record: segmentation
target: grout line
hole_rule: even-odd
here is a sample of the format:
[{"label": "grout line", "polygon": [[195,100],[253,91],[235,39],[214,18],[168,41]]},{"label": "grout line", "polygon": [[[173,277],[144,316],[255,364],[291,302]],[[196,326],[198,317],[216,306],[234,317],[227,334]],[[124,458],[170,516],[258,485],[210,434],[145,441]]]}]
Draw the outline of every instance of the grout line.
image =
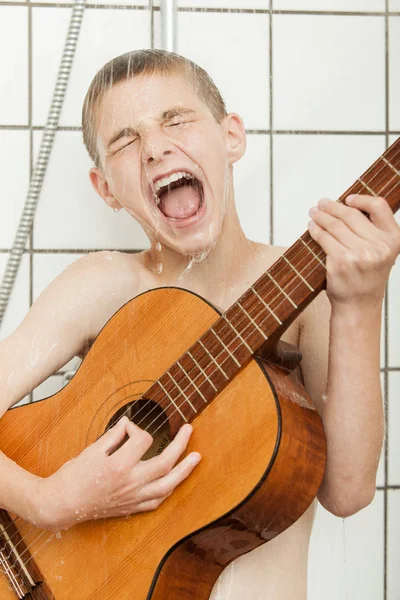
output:
[{"label": "grout line", "polygon": [[[267,15],[271,14],[275,15],[318,16],[333,16],[356,17],[386,17],[386,11],[343,11],[289,10],[252,9],[240,8],[226,8],[196,7],[178,7],[178,12],[214,13]],[[119,10],[148,10],[148,6],[144,5],[124,4],[117,5],[109,4],[87,4],[86,9]],[[62,4],[55,2],[30,2],[34,8],[71,8],[74,6],[73,2]],[[28,2],[20,3],[4,0],[0,0],[0,6],[18,7],[25,6]],[[390,16],[400,16],[400,11],[390,11]],[[159,6],[154,6],[155,12],[160,10]]]},{"label": "grout line", "polygon": [[389,485],[385,486],[378,486],[377,485],[376,490],[380,491],[393,490],[400,490],[400,485]]},{"label": "grout line", "polygon": [[[33,93],[32,86],[33,80],[32,61],[32,38],[33,34],[32,17],[32,9],[31,4],[27,1],[28,9],[28,116],[29,138],[29,182],[32,178],[33,168],[33,133],[32,129],[33,111]],[[29,247],[31,251],[29,255],[29,306],[31,307],[33,303],[33,256],[32,251],[34,243],[33,242],[33,226],[29,235]],[[33,389],[29,394],[29,403],[33,403]]]},{"label": "grout line", "polygon": [[[58,8],[62,9],[66,8],[70,9],[74,7],[74,2],[65,3],[61,4],[56,2],[51,2],[47,3],[43,2],[31,2],[28,0],[24,3],[19,3],[8,1],[0,0],[0,6],[16,7],[29,5],[35,8]],[[125,4],[118,5],[96,4],[86,4],[85,8],[92,9],[104,9],[108,10],[112,9],[121,10],[148,10],[148,6],[144,5],[137,5],[131,4],[123,5]],[[157,10],[157,7],[154,8]]]},{"label": "grout line", "polygon": [[[249,135],[269,135],[271,132],[275,135],[334,135],[375,136],[382,136],[387,134],[392,135],[400,135],[400,131],[390,130],[371,131],[363,130],[354,131],[338,130],[292,130],[252,129],[246,129],[246,133]],[[25,131],[30,129],[29,124],[25,125],[5,124],[0,125],[0,130],[21,130]],[[59,126],[56,131],[77,132],[81,132],[82,128],[79,126]],[[44,126],[32,125],[32,131],[44,131]]]},{"label": "grout line", "polygon": [[269,159],[270,181],[269,192],[270,196],[269,200],[270,208],[269,218],[270,222],[269,243],[272,245],[274,242],[274,162],[273,157],[274,143],[273,120],[273,0],[269,0],[269,99],[270,103],[269,120],[269,150],[270,154]]},{"label": "grout line", "polygon": [[[387,285],[384,302],[384,339],[385,343],[384,354],[384,364],[385,368],[384,375],[384,413],[385,428],[384,463],[384,483],[385,487],[384,494],[384,547],[383,600],[387,600],[388,586],[388,485],[389,455],[389,374],[388,368],[389,364],[389,306],[388,299],[389,289]],[[386,139],[386,147],[389,148],[389,125],[390,117],[389,94],[389,0],[385,0],[385,99],[385,117]]]},{"label": "grout line", "polygon": [[154,32],[154,5],[153,0],[149,0],[150,21],[150,39],[151,49],[154,49],[154,39],[155,35]]}]

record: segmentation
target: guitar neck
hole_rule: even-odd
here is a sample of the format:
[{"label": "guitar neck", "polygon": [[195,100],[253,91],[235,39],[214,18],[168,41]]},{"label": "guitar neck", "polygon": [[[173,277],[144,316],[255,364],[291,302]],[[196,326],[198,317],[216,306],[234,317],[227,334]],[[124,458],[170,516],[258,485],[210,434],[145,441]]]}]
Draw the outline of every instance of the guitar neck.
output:
[{"label": "guitar neck", "polygon": [[[148,391],[146,397],[155,398],[161,391],[182,422],[189,420],[218,394],[218,393],[259,350],[279,338],[294,320],[326,286],[326,255],[307,231],[258,279]],[[349,194],[365,194],[385,197],[394,213],[400,207],[400,138],[337,200],[342,203]]]},{"label": "guitar neck", "polygon": [[[326,277],[325,254],[319,245],[311,238],[310,234],[306,231],[274,264],[225,314],[224,318],[228,319],[234,324],[240,314],[247,315],[248,320],[242,333],[254,354],[269,339],[279,337],[299,314],[326,285]],[[400,138],[337,200],[342,203],[351,194],[365,194],[385,197],[394,213],[400,206]]]}]

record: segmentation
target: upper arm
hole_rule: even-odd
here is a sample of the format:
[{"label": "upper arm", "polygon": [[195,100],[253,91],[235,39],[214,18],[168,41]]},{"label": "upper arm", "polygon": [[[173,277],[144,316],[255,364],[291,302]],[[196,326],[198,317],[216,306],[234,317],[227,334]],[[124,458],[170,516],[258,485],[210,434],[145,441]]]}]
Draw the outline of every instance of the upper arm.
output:
[{"label": "upper arm", "polygon": [[312,399],[318,412],[321,414],[323,405],[323,397],[326,391],[328,372],[329,342],[329,326],[331,309],[330,304],[325,291],[322,291],[300,316],[300,324],[299,347],[302,353],[301,371],[305,387]]},{"label": "upper arm", "polygon": [[19,401],[50,375],[64,365],[79,352],[92,333],[93,321],[93,305],[88,289],[91,278],[91,268],[88,260],[85,256],[71,265],[48,286],[37,299],[24,319],[15,331],[7,338],[0,343],[0,416],[12,405]]}]

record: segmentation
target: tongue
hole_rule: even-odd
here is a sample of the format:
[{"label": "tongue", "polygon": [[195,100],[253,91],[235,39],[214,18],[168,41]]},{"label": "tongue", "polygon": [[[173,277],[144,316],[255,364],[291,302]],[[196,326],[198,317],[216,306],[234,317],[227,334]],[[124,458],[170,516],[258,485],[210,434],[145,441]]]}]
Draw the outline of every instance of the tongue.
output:
[{"label": "tongue", "polygon": [[167,218],[183,219],[191,217],[196,214],[199,209],[200,201],[199,195],[192,186],[185,185],[185,186],[171,190],[163,194],[160,200],[159,208]]}]

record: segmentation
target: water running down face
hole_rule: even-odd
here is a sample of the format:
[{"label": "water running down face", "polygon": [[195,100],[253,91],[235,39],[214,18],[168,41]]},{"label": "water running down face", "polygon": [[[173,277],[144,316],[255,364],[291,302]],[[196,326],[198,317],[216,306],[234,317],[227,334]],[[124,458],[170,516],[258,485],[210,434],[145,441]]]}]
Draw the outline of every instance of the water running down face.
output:
[{"label": "water running down face", "polygon": [[141,224],[151,240],[160,242],[183,255],[195,256],[208,251],[217,243],[227,211],[233,210],[232,165],[244,154],[245,144],[243,123],[238,115],[230,114],[219,124],[188,82],[182,75],[168,75],[153,74],[139,76],[117,84],[105,93],[95,115],[98,146],[102,168],[91,169],[91,179],[95,188],[111,207],[123,207]]}]

